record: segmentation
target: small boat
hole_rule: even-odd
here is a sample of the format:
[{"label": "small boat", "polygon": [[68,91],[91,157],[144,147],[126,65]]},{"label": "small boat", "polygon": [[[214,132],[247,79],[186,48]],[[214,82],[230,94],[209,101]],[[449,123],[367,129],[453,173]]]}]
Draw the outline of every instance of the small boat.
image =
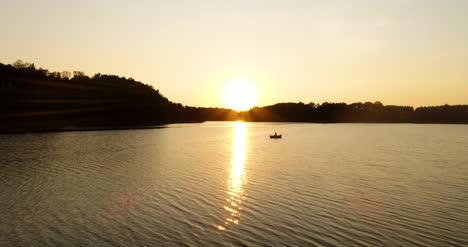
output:
[{"label": "small boat", "polygon": [[279,135],[275,133],[274,135],[270,135],[270,138],[273,139],[281,139],[282,137],[281,133],[280,135]]}]

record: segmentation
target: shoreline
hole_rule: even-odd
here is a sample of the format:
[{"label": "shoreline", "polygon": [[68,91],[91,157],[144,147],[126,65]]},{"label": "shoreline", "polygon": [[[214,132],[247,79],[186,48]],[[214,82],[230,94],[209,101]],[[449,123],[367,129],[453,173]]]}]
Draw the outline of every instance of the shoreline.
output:
[{"label": "shoreline", "polygon": [[[207,122],[231,122],[233,121],[213,121],[191,122],[175,122],[153,125],[142,125],[120,126],[99,126],[67,127],[55,129],[49,129],[45,128],[37,129],[20,129],[4,130],[0,130],[0,135],[34,134],[68,132],[100,131],[107,131],[130,130],[136,130],[157,129],[170,128],[166,125],[177,124],[204,123]],[[414,122],[302,122],[280,121],[249,121],[237,120],[249,123],[296,123],[325,124],[420,124],[424,125],[428,124],[445,125],[468,125],[468,123],[461,123],[439,122],[420,122],[422,123]]]}]

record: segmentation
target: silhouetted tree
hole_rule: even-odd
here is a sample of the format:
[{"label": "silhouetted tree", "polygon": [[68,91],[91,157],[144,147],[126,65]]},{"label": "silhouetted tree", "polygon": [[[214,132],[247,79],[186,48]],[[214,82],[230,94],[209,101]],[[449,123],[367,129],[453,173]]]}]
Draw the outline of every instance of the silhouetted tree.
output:
[{"label": "silhouetted tree", "polygon": [[72,73],[68,71],[65,71],[61,72],[61,78],[64,79],[70,79],[72,75]]}]

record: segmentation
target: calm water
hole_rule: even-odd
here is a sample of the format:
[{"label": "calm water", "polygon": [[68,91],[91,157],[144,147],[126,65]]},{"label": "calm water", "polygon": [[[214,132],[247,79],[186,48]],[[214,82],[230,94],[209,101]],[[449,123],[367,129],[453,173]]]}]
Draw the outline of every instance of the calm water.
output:
[{"label": "calm water", "polygon": [[[202,246],[212,245],[237,246],[468,246],[468,125],[352,124],[280,124],[223,122],[215,123],[171,125],[163,129],[141,130],[73,132],[0,136],[0,242],[2,246]],[[284,135],[282,140],[270,140],[267,135],[276,131]]]}]

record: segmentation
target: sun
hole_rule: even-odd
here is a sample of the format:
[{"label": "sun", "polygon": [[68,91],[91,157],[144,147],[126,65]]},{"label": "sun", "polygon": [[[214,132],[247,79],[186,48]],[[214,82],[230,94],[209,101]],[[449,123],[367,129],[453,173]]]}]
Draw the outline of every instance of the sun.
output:
[{"label": "sun", "polygon": [[222,99],[224,103],[224,107],[232,109],[238,111],[244,111],[248,110],[254,106],[255,106],[257,99],[257,91],[254,85],[250,81],[241,79],[235,79],[237,80],[232,80],[226,84],[222,95]]}]

